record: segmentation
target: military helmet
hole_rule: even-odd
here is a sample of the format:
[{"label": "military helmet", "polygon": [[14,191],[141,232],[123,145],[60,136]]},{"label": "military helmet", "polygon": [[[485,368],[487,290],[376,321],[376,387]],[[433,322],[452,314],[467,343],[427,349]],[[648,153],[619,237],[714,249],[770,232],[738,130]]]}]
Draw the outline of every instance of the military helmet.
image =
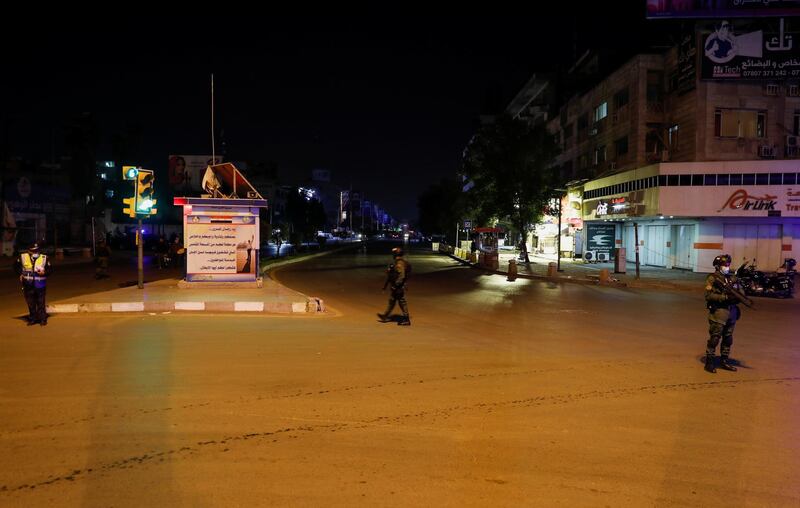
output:
[{"label": "military helmet", "polygon": [[723,254],[715,257],[713,263],[713,267],[718,268],[724,265],[730,265],[732,260],[730,255],[728,254]]},{"label": "military helmet", "polygon": [[402,247],[396,247],[391,250],[393,258],[394,257],[400,257],[404,255],[404,251]]}]

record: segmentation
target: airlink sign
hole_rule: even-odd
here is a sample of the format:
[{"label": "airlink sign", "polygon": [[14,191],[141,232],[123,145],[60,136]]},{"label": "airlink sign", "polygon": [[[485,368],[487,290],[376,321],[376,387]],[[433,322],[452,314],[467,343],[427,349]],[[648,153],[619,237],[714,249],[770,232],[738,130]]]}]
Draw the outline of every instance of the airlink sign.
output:
[{"label": "airlink sign", "polygon": [[[777,200],[777,196],[768,194],[761,196],[753,196],[749,194],[743,189],[739,189],[730,196],[726,202],[718,212],[720,212],[727,208],[736,210],[740,209],[745,210],[776,210]],[[786,206],[791,206],[788,202]]]},{"label": "airlink sign", "polygon": [[685,216],[699,216],[756,217],[767,216],[800,217],[800,187],[770,186],[737,187],[693,186],[691,187],[660,187],[659,192],[659,212],[664,215]]}]

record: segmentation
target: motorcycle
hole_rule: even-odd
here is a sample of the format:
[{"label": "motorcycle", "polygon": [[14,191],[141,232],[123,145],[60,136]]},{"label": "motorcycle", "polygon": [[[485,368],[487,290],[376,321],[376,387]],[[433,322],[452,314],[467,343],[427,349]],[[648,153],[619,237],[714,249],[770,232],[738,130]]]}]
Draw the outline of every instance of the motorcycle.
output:
[{"label": "motorcycle", "polygon": [[794,280],[796,273],[795,267],[797,262],[793,259],[787,258],[782,266],[775,272],[765,272],[758,270],[755,258],[751,261],[745,261],[736,271],[736,275],[739,283],[746,295],[785,298],[789,298],[793,297],[794,289]]}]

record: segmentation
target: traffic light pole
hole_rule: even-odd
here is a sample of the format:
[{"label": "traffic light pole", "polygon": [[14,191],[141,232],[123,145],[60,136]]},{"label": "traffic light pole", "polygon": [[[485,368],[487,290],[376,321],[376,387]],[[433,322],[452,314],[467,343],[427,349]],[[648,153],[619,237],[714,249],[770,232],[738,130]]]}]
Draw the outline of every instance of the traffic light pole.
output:
[{"label": "traffic light pole", "polygon": [[138,258],[137,262],[138,274],[138,288],[143,290],[143,243],[142,226],[142,222],[141,217],[138,221],[138,227],[136,236],[137,240],[137,244]]}]

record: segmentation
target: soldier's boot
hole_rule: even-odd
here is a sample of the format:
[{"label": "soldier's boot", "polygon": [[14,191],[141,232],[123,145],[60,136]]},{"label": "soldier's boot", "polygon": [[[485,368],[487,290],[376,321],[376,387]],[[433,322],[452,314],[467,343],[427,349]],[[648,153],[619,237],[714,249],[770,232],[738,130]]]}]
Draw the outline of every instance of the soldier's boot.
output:
[{"label": "soldier's boot", "polygon": [[399,322],[398,323],[399,326],[410,326],[411,324],[409,316],[403,316]]},{"label": "soldier's boot", "polygon": [[390,321],[388,313],[378,313],[377,316],[381,322],[385,323],[386,322]]},{"label": "soldier's boot", "polygon": [[706,356],[704,370],[705,370],[710,373],[716,373],[716,369],[714,360],[714,356],[712,355],[707,354]]},{"label": "soldier's boot", "polygon": [[729,358],[727,357],[721,357],[721,359],[719,367],[724,370],[733,372],[737,371],[737,368],[733,366],[733,365],[729,363]]}]

